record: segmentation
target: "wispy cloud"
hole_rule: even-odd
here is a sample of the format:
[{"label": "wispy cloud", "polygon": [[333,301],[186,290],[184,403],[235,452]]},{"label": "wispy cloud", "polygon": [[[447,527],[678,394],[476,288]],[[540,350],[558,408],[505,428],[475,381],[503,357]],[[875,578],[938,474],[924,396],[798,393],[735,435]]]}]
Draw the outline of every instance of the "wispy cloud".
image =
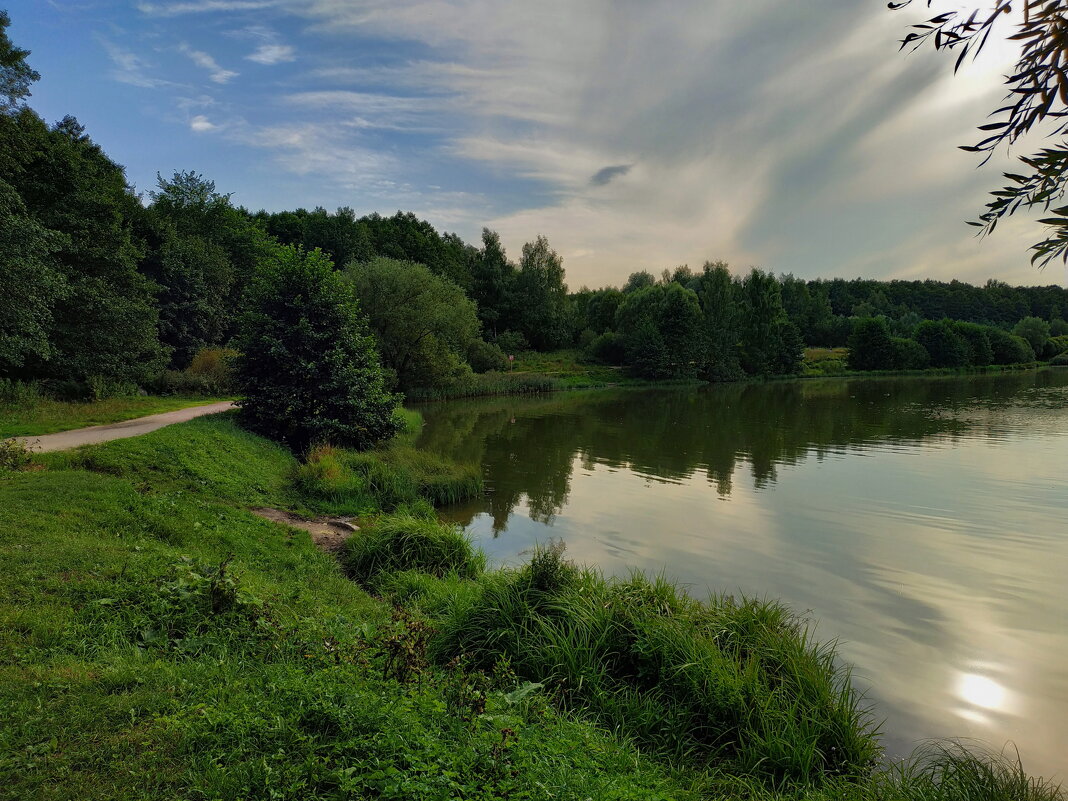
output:
[{"label": "wispy cloud", "polygon": [[260,10],[283,5],[282,0],[200,0],[195,2],[155,3],[142,2],[137,4],[137,9],[146,14],[166,17],[211,12],[218,13]]},{"label": "wispy cloud", "polygon": [[259,42],[255,50],[244,58],[257,63],[269,66],[289,62],[296,60],[295,47],[281,42],[277,34],[271,29],[263,25],[252,25],[230,33],[237,38],[252,39]]},{"label": "wispy cloud", "polygon": [[194,49],[185,43],[179,44],[179,50],[198,66],[208,71],[210,79],[215,83],[224,84],[240,74],[235,71],[225,69],[219,65],[215,59],[208,53]]},{"label": "wispy cloud", "polygon": [[175,85],[170,82],[149,74],[150,65],[139,56],[104,38],[98,38],[107,53],[114,66],[110,74],[114,80],[134,86],[145,88],[156,88]]},{"label": "wispy cloud", "polygon": [[292,46],[279,44],[262,44],[254,52],[245,58],[259,64],[268,65],[272,65],[280,63],[294,61],[296,57]]}]

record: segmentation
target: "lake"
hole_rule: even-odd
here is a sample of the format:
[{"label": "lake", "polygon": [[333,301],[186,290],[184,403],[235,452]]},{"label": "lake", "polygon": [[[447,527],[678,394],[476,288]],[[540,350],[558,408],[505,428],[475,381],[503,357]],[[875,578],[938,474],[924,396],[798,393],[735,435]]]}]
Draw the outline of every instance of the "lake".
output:
[{"label": "lake", "polygon": [[476,501],[445,510],[497,564],[519,563],[535,544],[560,539],[571,559],[619,576],[635,568],[669,575],[697,598],[712,591],[778,598],[812,621],[819,640],[835,640],[883,725],[883,740],[890,756],[906,754],[920,740],[937,737],[975,738],[999,749],[1014,742],[1030,772],[1065,778],[1068,761],[1068,368],[995,375],[812,380],[649,390],[610,390],[426,405],[420,446],[483,466],[488,493]]}]

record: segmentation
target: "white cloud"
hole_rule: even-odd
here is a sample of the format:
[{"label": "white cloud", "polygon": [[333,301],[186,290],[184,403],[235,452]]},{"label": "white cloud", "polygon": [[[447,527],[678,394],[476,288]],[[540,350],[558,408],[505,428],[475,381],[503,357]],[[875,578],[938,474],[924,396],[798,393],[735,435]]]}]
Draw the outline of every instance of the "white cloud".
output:
[{"label": "white cloud", "polygon": [[188,57],[199,67],[208,71],[213,82],[220,84],[224,84],[240,74],[236,72],[222,68],[210,54],[191,48],[188,44],[182,43],[179,47],[180,51]]},{"label": "white cloud", "polygon": [[205,115],[195,115],[190,122],[190,127],[192,131],[199,133],[207,132],[217,129],[218,126],[214,125]]}]

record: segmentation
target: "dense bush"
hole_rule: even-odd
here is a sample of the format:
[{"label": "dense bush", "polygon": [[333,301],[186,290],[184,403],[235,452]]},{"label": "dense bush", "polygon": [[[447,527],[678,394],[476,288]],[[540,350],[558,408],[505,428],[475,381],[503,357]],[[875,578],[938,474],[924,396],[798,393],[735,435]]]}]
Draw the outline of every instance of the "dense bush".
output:
[{"label": "dense bush", "polygon": [[485,342],[482,338],[471,341],[467,351],[467,359],[473,371],[480,374],[492,371],[502,371],[507,369],[509,363],[506,355],[498,345]]},{"label": "dense bush", "polygon": [[924,369],[930,366],[930,356],[924,347],[913,339],[898,337],[892,337],[893,355],[893,361],[894,369],[903,370],[915,370]]},{"label": "dense bush", "polygon": [[608,331],[593,339],[585,351],[586,356],[592,360],[603,364],[618,365],[623,363],[625,356],[624,345],[621,337],[613,331]]},{"label": "dense bush", "polygon": [[1036,354],[1041,354],[1050,335],[1050,325],[1040,318],[1029,316],[1018,321],[1011,332],[1015,335],[1021,337],[1028,342]]},{"label": "dense bush", "polygon": [[523,334],[515,331],[507,330],[496,336],[495,343],[506,355],[514,355],[528,349],[529,345]]},{"label": "dense bush", "polygon": [[400,425],[392,413],[398,400],[386,391],[373,342],[362,318],[350,284],[334,271],[331,262],[317,250],[307,254],[288,246],[264,264],[249,289],[237,344],[241,354],[235,364],[244,395],[240,403],[242,420],[250,429],[285,443],[299,453],[318,441],[365,449],[394,434]]},{"label": "dense bush", "polygon": [[992,360],[994,364],[1003,365],[1033,362],[1035,358],[1035,354],[1028,342],[1022,338],[1000,329],[992,327],[986,330],[991,343],[992,351]]},{"label": "dense bush", "polygon": [[1055,356],[1049,361],[1052,366],[1068,366],[1068,352],[1064,352],[1066,353],[1061,353]]}]

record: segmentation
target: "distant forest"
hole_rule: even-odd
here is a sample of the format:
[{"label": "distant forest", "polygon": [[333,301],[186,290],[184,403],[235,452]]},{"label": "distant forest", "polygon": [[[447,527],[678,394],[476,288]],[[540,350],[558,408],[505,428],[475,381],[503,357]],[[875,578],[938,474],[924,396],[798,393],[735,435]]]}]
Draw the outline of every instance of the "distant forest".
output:
[{"label": "distant forest", "polygon": [[57,393],[104,395],[136,386],[158,391],[183,389],[182,374],[209,351],[223,354],[235,339],[246,289],[257,272],[287,249],[323,253],[354,287],[392,387],[404,391],[463,383],[477,373],[507,369],[507,356],[520,351],[579,348],[588,360],[623,366],[642,378],[723,380],[800,372],[804,346],[849,346],[854,369],[905,369],[1029,362],[1068,351],[1068,291],[1058,286],[1014,287],[992,280],[980,288],[955,281],[806,280],[754,270],[739,276],[721,262],[631,275],[621,287],[569,291],[561,258],[542,235],[524,245],[517,260],[509,259],[496,233],[485,228],[477,245],[443,232],[411,213],[357,216],[351,208],[250,212],[195,172],[177,172],[142,197],[128,184],[123,168],[107,156],[72,116],[50,126],[23,102],[37,73],[24,72],[0,86],[0,381],[35,381]]}]

